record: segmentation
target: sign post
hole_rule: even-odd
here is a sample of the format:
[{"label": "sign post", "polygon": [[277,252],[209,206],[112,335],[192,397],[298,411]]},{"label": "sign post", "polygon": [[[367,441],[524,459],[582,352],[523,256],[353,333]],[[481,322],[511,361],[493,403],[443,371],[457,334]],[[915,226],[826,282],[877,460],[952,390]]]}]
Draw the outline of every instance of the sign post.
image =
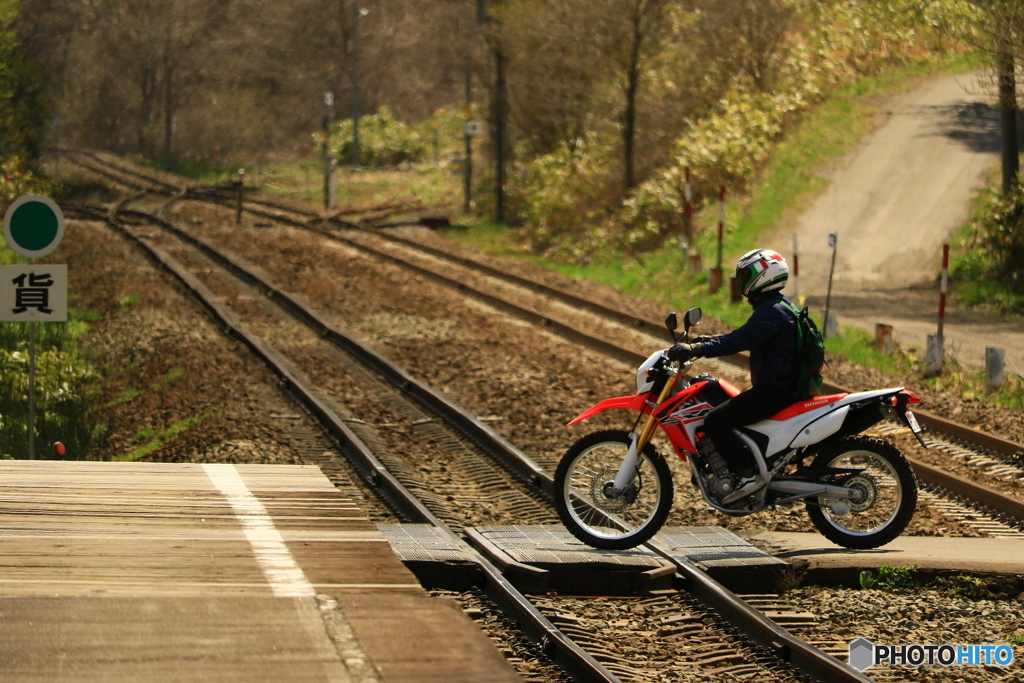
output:
[{"label": "sign post", "polygon": [[50,254],[60,243],[65,233],[65,219],[58,205],[49,198],[39,195],[26,195],[16,200],[5,213],[3,224],[5,237],[9,246],[17,253],[30,259],[30,265],[0,266],[0,321],[25,321],[29,322],[28,435],[28,458],[35,459],[34,439],[35,417],[35,322],[40,321],[67,321],[67,265],[35,266],[35,259]]},{"label": "sign post", "polygon": [[836,329],[830,329],[830,326],[834,328],[835,324],[830,316],[830,303],[837,249],[837,233],[829,233],[828,238],[828,244],[832,251],[832,255],[828,286],[824,314],[824,321],[825,337],[827,338],[839,331]]}]

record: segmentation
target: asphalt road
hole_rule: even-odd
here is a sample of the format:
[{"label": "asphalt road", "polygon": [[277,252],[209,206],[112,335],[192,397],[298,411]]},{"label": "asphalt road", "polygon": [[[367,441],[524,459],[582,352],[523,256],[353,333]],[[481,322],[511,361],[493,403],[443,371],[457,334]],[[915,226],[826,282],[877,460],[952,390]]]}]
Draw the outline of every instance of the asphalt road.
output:
[{"label": "asphalt road", "polygon": [[[791,254],[791,232],[798,234],[801,295],[818,311],[824,306],[832,252],[828,246],[828,233],[836,233],[838,240],[831,304],[842,325],[874,331],[876,323],[892,324],[894,336],[901,344],[925,348],[927,334],[936,332],[939,295],[936,281],[941,268],[941,246],[968,217],[970,201],[986,172],[999,166],[999,112],[990,106],[994,98],[974,74],[933,79],[882,104],[884,119],[858,147],[828,172],[832,184],[797,221],[775,235],[775,249]],[[981,368],[985,346],[1004,347],[1008,360],[1024,370],[1024,318],[994,317],[965,312],[952,305],[947,308],[945,331],[947,358],[953,356],[969,367]]]}]

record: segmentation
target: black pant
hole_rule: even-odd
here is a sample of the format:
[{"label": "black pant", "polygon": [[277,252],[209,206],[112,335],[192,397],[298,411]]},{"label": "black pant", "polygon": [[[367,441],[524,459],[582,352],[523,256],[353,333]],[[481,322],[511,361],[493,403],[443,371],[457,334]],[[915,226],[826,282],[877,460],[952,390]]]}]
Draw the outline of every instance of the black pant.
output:
[{"label": "black pant", "polygon": [[715,407],[706,417],[703,426],[707,435],[732,472],[737,472],[754,465],[754,460],[742,440],[734,433],[733,429],[758,422],[774,415],[795,402],[792,387],[775,385],[760,385],[738,395]]}]

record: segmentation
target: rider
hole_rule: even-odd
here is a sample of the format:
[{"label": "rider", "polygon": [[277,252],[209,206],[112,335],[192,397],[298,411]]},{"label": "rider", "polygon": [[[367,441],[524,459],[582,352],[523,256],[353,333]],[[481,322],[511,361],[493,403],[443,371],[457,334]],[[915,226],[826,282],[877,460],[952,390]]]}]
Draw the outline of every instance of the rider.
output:
[{"label": "rider", "polygon": [[797,359],[797,318],[783,302],[789,301],[781,292],[788,279],[788,264],[779,253],[766,249],[755,249],[741,257],[736,267],[736,280],[739,290],[754,310],[746,323],[732,332],[689,344],[677,344],[668,352],[671,360],[685,360],[692,357],[719,357],[750,350],[750,368],[752,388],[718,405],[706,416],[703,426],[706,436],[724,460],[734,477],[727,489],[736,494],[754,490],[763,484],[752,455],[733,430],[769,418],[794,402]]}]

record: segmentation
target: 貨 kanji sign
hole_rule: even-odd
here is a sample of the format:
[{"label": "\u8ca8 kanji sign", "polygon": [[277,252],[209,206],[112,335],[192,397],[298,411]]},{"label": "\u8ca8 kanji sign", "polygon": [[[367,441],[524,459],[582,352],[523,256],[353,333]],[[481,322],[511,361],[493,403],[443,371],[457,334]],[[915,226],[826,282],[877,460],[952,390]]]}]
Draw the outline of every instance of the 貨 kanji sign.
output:
[{"label": "\u8ca8 kanji sign", "polygon": [[67,295],[68,287],[67,264],[33,265],[0,265],[0,321],[62,322],[67,320]]}]

